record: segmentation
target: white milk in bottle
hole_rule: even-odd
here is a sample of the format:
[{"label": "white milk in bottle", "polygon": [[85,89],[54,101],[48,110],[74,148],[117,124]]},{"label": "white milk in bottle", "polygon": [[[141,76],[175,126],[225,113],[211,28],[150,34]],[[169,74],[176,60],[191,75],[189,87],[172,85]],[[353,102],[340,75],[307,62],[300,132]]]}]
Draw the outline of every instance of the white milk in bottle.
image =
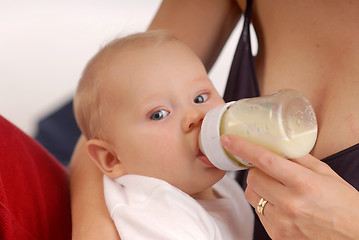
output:
[{"label": "white milk in bottle", "polygon": [[265,147],[270,150],[286,158],[297,158],[303,156],[311,151],[315,143],[317,135],[317,124],[315,114],[313,109],[309,102],[300,94],[296,90],[286,89],[270,95],[261,97],[244,99],[219,106],[207,113],[203,121],[199,140],[199,144],[202,151],[216,167],[225,170],[235,170],[246,169],[252,165],[245,160],[226,152],[221,145],[220,140],[221,135],[232,134],[240,136],[252,142]]}]

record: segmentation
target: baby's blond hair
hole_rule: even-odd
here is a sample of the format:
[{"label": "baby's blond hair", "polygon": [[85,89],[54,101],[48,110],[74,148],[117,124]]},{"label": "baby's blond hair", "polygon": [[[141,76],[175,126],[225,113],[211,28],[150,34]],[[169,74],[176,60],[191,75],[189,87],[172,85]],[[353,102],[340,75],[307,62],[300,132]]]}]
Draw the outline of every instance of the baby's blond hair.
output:
[{"label": "baby's blond hair", "polygon": [[113,56],[118,55],[122,50],[129,49],[135,49],[162,44],[162,43],[172,41],[179,41],[174,35],[164,31],[158,30],[133,34],[122,38],[115,39],[104,46],[87,64],[79,81],[74,100],[74,111],[76,120],[82,132],[87,139],[101,138],[101,125],[104,124],[103,113],[103,105],[107,103],[104,94],[101,94],[102,90],[106,87],[106,80],[102,74],[106,69],[110,63]]}]

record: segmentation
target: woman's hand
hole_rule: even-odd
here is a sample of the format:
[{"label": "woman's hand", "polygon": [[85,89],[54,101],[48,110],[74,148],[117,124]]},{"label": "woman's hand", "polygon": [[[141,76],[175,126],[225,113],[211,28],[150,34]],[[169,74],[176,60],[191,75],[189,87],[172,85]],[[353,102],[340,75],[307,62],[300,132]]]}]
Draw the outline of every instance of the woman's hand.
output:
[{"label": "woman's hand", "polygon": [[230,152],[252,163],[255,167],[249,170],[247,181],[248,185],[245,194],[248,201],[256,210],[261,197],[268,201],[263,210],[263,214],[257,213],[264,227],[272,239],[359,239],[359,230],[357,226],[359,222],[359,192],[340,177],[327,165],[309,154],[301,158],[289,160],[281,157],[266,149],[233,135],[225,135],[221,140],[224,147]]}]

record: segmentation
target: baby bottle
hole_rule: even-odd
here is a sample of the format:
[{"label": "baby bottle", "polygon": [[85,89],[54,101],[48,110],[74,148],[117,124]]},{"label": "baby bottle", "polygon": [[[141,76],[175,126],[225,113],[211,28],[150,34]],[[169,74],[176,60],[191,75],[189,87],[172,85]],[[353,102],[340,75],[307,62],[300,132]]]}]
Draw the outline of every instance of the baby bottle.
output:
[{"label": "baby bottle", "polygon": [[310,152],[315,143],[317,135],[317,124],[314,111],[308,100],[295,90],[288,89],[284,89],[273,94],[261,97],[243,99],[218,106],[207,113],[202,124],[199,140],[199,145],[201,150],[208,158],[215,167],[225,170],[239,170],[251,167],[250,163],[225,151],[220,142],[220,136],[227,134],[232,134],[240,136],[252,142],[262,146],[288,159],[301,157]]}]

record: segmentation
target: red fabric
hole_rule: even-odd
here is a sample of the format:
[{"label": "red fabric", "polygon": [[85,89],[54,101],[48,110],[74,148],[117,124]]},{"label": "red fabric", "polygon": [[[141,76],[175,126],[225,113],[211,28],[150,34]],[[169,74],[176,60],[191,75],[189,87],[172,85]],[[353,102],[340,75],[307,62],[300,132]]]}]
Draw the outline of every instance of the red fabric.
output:
[{"label": "red fabric", "polygon": [[62,240],[71,239],[71,219],[69,193],[68,171],[38,143],[1,116],[0,117],[0,239],[8,240],[9,239],[35,240],[48,239],[55,240],[57,239]]}]

